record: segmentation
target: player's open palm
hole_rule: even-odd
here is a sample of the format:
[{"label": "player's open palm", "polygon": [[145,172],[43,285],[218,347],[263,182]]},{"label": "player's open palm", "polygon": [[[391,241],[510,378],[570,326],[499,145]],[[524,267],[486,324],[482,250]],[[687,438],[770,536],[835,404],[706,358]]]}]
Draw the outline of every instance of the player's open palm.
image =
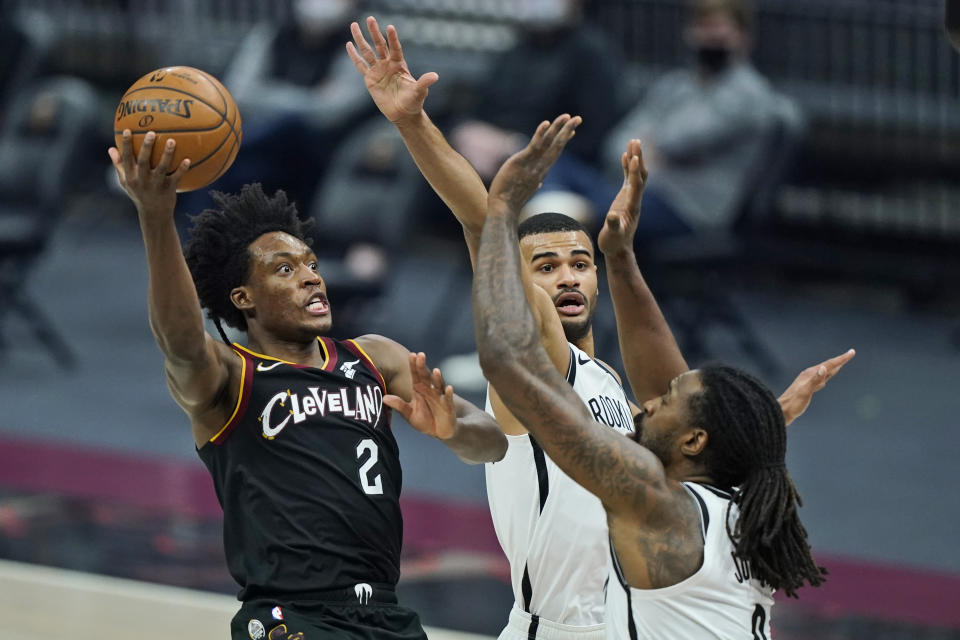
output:
[{"label": "player's open palm", "polygon": [[503,164],[491,183],[488,198],[503,200],[515,211],[519,211],[534,194],[565,147],[575,134],[575,130],[582,120],[579,116],[572,117],[564,113],[552,122],[545,121],[540,124],[526,147],[513,155]]},{"label": "player's open palm", "polygon": [[401,414],[415,429],[427,435],[443,440],[455,435],[457,418],[452,385],[446,385],[439,369],[429,370],[426,365],[426,355],[422,353],[409,353],[409,364],[411,373],[413,394],[411,400],[407,402],[395,395],[384,395],[384,403]]},{"label": "player's open palm", "polygon": [[121,148],[109,147],[108,152],[118,176],[119,182],[135,204],[141,215],[171,215],[175,206],[177,187],[189,168],[189,160],[184,159],[174,172],[169,172],[175,149],[175,140],[168,139],[156,168],[151,168],[151,156],[157,135],[149,131],[144,137],[139,154],[134,157],[132,135],[129,130],[125,130],[122,135]]},{"label": "player's open palm", "polygon": [[637,139],[630,139],[621,160],[624,177],[623,185],[609,208],[604,225],[598,236],[598,245],[602,252],[609,255],[631,249],[639,220],[642,195],[647,179],[647,172],[643,159],[641,142]]},{"label": "player's open palm", "polygon": [[357,69],[363,74],[366,86],[379,109],[390,121],[395,123],[421,112],[430,86],[438,80],[438,74],[429,71],[416,80],[411,73],[404,59],[401,45],[395,28],[391,25],[387,27],[386,40],[375,18],[367,17],[367,25],[373,44],[372,48],[363,35],[360,27],[355,21],[351,25],[351,31],[354,41],[346,44],[347,52]]},{"label": "player's open palm", "polygon": [[841,368],[855,356],[855,351],[851,349],[846,352],[804,370],[797,377],[778,399],[784,414],[785,421],[788,425],[806,411],[810,404],[814,393],[824,388],[828,380],[832,378]]}]

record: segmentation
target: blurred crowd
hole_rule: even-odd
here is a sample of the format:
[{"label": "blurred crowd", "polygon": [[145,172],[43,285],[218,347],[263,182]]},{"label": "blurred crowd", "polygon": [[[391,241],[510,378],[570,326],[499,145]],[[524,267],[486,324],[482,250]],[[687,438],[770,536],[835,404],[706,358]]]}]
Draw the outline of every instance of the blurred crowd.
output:
[{"label": "blurred crowd", "polygon": [[[25,265],[38,255],[72,191],[117,191],[104,152],[109,140],[105,117],[132,79],[161,64],[191,64],[216,74],[236,97],[243,119],[243,143],[233,167],[209,188],[232,192],[253,181],[291,194],[303,215],[316,220],[324,254],[335,265],[345,290],[362,296],[375,291],[388,263],[413,232],[437,231],[455,236],[459,228],[416,170],[394,129],[379,115],[344,50],[351,22],[372,14],[397,25],[414,75],[441,73],[425,105],[435,123],[487,181],[541,121],[565,112],[583,116],[584,123],[527,211],[560,211],[597,230],[621,179],[620,154],[627,138],[640,137],[650,175],[638,239],[645,243],[734,235],[777,209],[814,222],[835,237],[834,221],[870,230],[871,221],[910,216],[944,237],[954,227],[951,202],[960,198],[939,176],[956,162],[947,144],[919,160],[908,152],[951,124],[949,116],[929,125],[920,116],[926,98],[918,89],[914,130],[873,117],[884,102],[850,98],[864,107],[857,125],[823,119],[850,91],[833,83],[819,94],[785,76],[768,79],[752,62],[754,55],[769,65],[791,58],[789,46],[758,46],[758,14],[751,0],[644,0],[638,3],[591,0],[478,0],[455,7],[426,0],[287,0],[248,8],[260,16],[231,31],[205,28],[199,4],[186,0],[166,6],[144,0],[77,3],[87,11],[67,44],[50,4],[0,2],[0,199],[5,217],[20,215],[20,235],[0,233],[0,282],[11,299]],[[209,44],[211,54],[169,55],[170,28]],[[191,216],[212,203],[205,189],[181,196],[177,216],[183,232]],[[897,131],[891,143],[909,151],[889,155],[910,166],[884,164],[862,141],[888,140],[887,131]],[[876,274],[884,264],[837,255],[833,269]],[[795,181],[786,195],[777,190],[796,164],[802,164],[806,180]],[[780,0],[767,0],[766,27],[779,25]],[[152,18],[179,14],[161,30],[149,29]],[[665,55],[641,63],[644,47],[653,47]],[[888,274],[926,295],[910,275]],[[111,42],[106,57],[84,39]],[[827,106],[812,119],[803,113],[819,101]],[[767,250],[771,260],[790,255],[777,246]],[[806,157],[797,162],[798,150],[808,142]],[[897,235],[906,227],[882,222]],[[872,137],[842,140],[869,130]],[[643,43],[630,31],[643,27]],[[815,50],[803,59],[816,63]],[[25,258],[11,266],[14,253]]]},{"label": "blurred crowd", "polygon": [[[543,195],[530,208],[562,210],[596,229],[620,183],[620,152],[628,138],[641,137],[654,175],[644,214],[644,236],[654,237],[732,225],[752,170],[777,122],[794,117],[790,106],[749,62],[752,14],[743,0],[697,0],[690,4],[682,33],[673,34],[690,50],[688,66],[669,71],[648,86],[638,101],[624,87],[625,66],[618,42],[584,19],[583,0],[531,0],[516,3],[514,42],[491,58],[487,71],[470,84],[461,81],[442,104],[427,103],[432,115],[456,147],[487,181],[506,158],[519,149],[539,122],[564,112],[581,115],[585,120],[563,161],[548,178]],[[287,22],[257,25],[244,39],[223,77],[238,101],[244,118],[244,152],[220,186],[228,191],[255,180],[292,192],[300,203],[311,203],[337,148],[365,119],[377,119],[365,90],[343,50],[349,23],[360,16],[362,7],[354,0],[295,0]],[[396,173],[401,157],[384,158],[378,135],[351,139],[345,144],[371,147],[357,159],[367,171]],[[433,69],[412,69],[416,75]]]},{"label": "blurred crowd", "polygon": [[[584,123],[564,160],[552,174],[535,208],[561,209],[595,228],[619,183],[619,151],[628,137],[641,137],[654,176],[644,218],[651,237],[731,225],[748,183],[747,174],[764,150],[764,140],[778,120],[792,117],[780,97],[749,61],[753,13],[743,0],[698,0],[689,4],[682,32],[671,35],[689,49],[689,65],[666,72],[638,91],[628,81],[620,43],[585,18],[585,0],[526,0],[501,7],[511,27],[511,43],[488,56],[481,73],[443,75],[445,97],[427,104],[435,121],[486,181],[541,121],[563,112],[582,115]],[[370,9],[357,0],[293,0],[285,17],[256,23],[237,44],[226,68],[216,71],[237,100],[243,117],[243,148],[232,169],[213,187],[230,191],[255,180],[270,188],[284,188],[296,199],[305,215],[319,215],[314,203],[331,163],[343,146],[367,145],[363,153],[349,154],[359,172],[403,175],[395,165],[404,160],[384,147],[382,131],[363,124],[377,118],[373,106],[343,49],[351,23]],[[5,3],[0,70],[4,114],[16,94],[43,75],[45,54],[51,50],[49,30],[35,23],[36,14],[17,14]],[[184,196],[182,210],[193,212],[210,202],[204,192]],[[420,57],[426,64],[414,74],[430,71],[429,57]],[[409,206],[422,207],[423,199],[409,198]],[[50,111],[49,98],[33,106]]]}]

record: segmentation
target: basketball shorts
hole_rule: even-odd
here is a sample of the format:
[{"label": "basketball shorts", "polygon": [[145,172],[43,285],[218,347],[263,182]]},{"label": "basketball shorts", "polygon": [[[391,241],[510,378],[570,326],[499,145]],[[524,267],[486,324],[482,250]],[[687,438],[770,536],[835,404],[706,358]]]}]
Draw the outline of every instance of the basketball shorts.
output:
[{"label": "basketball shorts", "polygon": [[364,640],[425,640],[426,636],[417,613],[398,605],[394,591],[388,588],[372,588],[364,583],[354,588],[303,594],[278,600],[256,599],[245,602],[231,621],[231,640],[314,640],[330,638]]}]

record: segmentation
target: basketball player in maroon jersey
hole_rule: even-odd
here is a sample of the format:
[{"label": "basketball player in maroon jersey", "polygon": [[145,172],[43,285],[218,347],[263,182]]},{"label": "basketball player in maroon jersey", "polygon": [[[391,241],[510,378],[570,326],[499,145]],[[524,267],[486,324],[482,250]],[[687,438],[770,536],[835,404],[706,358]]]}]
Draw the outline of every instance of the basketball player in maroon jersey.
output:
[{"label": "basketball player in maroon jersey", "polygon": [[[302,222],[282,191],[268,197],[257,184],[245,186],[239,194],[213,194],[217,207],[196,217],[189,242],[182,251],[173,218],[177,186],[189,167],[189,159],[171,168],[175,143],[168,140],[157,167],[149,167],[156,134],[148,133],[135,159],[129,129],[109,154],[122,185],[137,208],[149,270],[148,303],[151,328],[164,355],[167,383],[174,400],[189,416],[198,453],[210,471],[224,514],[224,542],[228,567],[240,586],[241,609],[230,624],[233,639],[296,639],[322,637],[407,639],[425,637],[416,613],[397,605],[394,589],[399,573],[402,521],[399,505],[401,474],[397,443],[390,426],[390,406],[398,409],[420,430],[439,439],[465,461],[477,463],[501,459],[507,445],[496,421],[453,394],[437,371],[427,371],[423,354],[413,355],[389,338],[371,334],[342,342],[325,336],[331,329],[331,306]],[[247,345],[227,342],[222,322],[246,333]],[[203,308],[218,327],[223,343],[204,331]]]}]

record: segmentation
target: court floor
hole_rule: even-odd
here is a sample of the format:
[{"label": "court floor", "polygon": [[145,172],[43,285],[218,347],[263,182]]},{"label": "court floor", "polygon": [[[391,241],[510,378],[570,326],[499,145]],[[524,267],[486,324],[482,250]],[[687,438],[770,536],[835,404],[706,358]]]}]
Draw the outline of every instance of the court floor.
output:
[{"label": "court floor", "polygon": [[[134,638],[141,640],[169,640],[173,638],[227,638],[229,622],[239,606],[235,598],[207,592],[0,560],[0,636],[6,640],[114,640]],[[429,638],[437,640],[484,640],[484,636],[427,627]]]}]

